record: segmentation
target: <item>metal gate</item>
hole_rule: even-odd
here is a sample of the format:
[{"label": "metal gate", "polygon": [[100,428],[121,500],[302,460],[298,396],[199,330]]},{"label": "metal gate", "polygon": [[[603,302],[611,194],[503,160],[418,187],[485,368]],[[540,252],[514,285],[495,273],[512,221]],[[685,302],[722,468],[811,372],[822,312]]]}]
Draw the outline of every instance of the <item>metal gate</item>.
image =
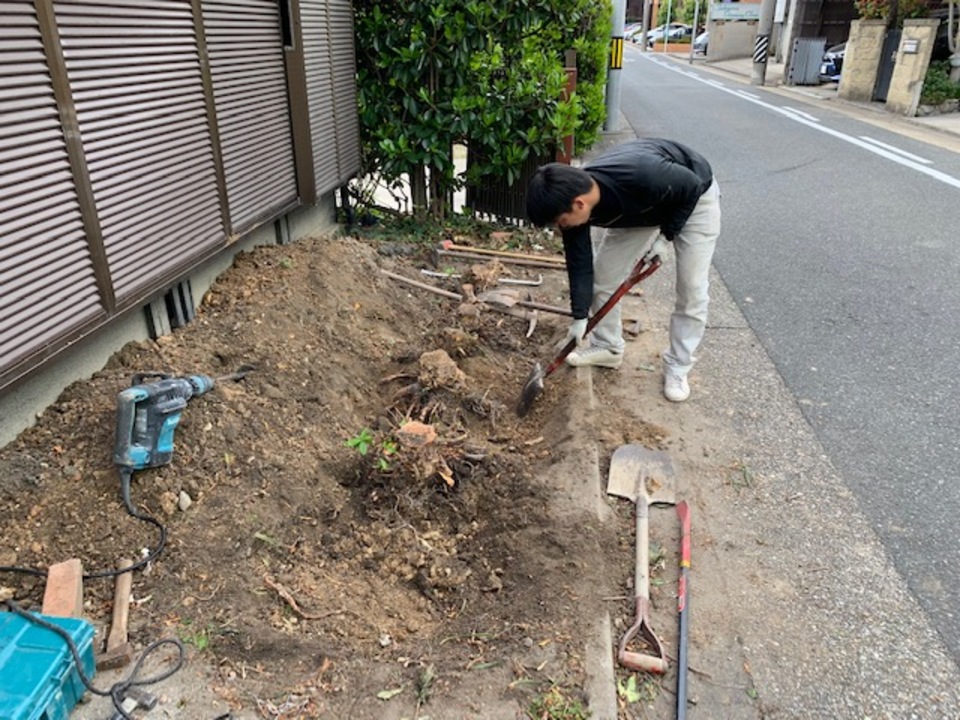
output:
[{"label": "metal gate", "polygon": [[787,78],[787,84],[792,85],[817,85],[820,81],[820,69],[826,45],[826,38],[794,38]]},{"label": "metal gate", "polygon": [[886,101],[894,70],[897,52],[902,32],[901,29],[889,30],[885,36],[880,58],[880,63],[872,97],[873,101],[882,102]]}]

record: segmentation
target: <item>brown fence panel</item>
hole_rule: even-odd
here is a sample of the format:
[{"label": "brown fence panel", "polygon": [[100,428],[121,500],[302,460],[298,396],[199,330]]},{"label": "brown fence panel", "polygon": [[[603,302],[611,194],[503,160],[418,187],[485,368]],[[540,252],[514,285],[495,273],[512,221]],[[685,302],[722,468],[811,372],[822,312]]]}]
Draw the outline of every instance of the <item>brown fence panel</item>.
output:
[{"label": "brown fence panel", "polygon": [[222,159],[227,189],[231,229],[232,233],[242,233],[259,221],[296,202],[297,192],[289,103],[287,97],[280,10],[277,0],[212,1],[203,0],[202,7]]},{"label": "brown fence panel", "polygon": [[40,352],[67,328],[82,325],[104,315],[75,187],[55,93],[49,72],[34,2],[6,2],[0,34],[0,100],[0,378],[25,359]]},{"label": "brown fence panel", "polygon": [[[556,153],[552,152],[542,156],[530,155],[524,163],[519,176],[511,186],[504,177],[488,176],[478,183],[466,186],[466,205],[475,217],[501,222],[507,222],[519,225],[526,224],[526,189],[530,179],[540,166],[555,160]],[[468,171],[483,155],[471,146],[468,150]]]},{"label": "brown fence panel", "polygon": [[306,79],[317,193],[327,192],[345,184],[359,169],[359,131],[356,98],[354,40],[352,7],[349,0],[300,0]]},{"label": "brown fence panel", "polygon": [[154,0],[137,4],[119,0],[54,2],[56,19],[105,248],[117,299],[140,295],[164,275],[189,267],[191,261],[225,242],[199,54],[191,4],[182,0]]}]

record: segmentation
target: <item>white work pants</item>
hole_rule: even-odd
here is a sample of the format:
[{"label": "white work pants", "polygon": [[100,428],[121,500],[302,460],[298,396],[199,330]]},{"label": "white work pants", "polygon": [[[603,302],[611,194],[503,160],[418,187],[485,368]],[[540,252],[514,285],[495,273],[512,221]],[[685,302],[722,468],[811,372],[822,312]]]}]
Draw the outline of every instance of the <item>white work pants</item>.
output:
[{"label": "white work pants", "polygon": [[[676,260],[676,300],[669,327],[669,347],[661,355],[667,370],[684,378],[696,360],[695,353],[705,333],[708,307],[709,271],[721,224],[720,191],[715,180],[710,188],[702,195],[689,219],[673,242]],[[594,252],[594,291],[591,314],[595,313],[625,280],[635,263],[649,247],[661,230],[657,227],[607,228]],[[622,332],[621,307],[618,302],[592,331],[591,345],[622,353],[625,345]]]}]

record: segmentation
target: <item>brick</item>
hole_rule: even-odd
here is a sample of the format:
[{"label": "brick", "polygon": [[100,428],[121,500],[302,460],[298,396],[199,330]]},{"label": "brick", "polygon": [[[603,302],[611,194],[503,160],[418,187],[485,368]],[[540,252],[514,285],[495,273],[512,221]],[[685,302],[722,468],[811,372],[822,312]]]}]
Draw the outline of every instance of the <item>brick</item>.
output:
[{"label": "brick", "polygon": [[83,612],[83,599],[82,564],[79,559],[74,558],[51,566],[48,570],[47,579],[44,595],[42,609],[42,614],[62,617],[81,617]]}]

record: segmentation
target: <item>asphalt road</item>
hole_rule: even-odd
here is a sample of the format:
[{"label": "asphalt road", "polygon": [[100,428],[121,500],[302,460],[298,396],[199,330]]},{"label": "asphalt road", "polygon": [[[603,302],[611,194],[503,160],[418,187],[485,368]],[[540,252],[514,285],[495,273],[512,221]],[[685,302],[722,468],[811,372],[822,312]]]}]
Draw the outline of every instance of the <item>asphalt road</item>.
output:
[{"label": "asphalt road", "polygon": [[857,499],[903,579],[929,615],[955,660],[960,661],[960,469],[960,282],[960,155],[867,123],[832,109],[727,79],[685,63],[628,52],[621,82],[621,111],[637,135],[670,137],[700,150],[712,163],[723,194],[723,230],[715,259],[715,266],[839,472]]}]

